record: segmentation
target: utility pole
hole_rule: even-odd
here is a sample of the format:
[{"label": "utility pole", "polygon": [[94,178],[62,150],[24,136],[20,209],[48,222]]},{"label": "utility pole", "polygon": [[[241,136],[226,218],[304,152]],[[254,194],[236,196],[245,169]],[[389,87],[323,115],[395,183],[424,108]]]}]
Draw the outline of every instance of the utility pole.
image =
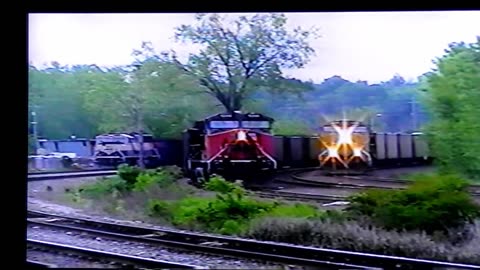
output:
[{"label": "utility pole", "polygon": [[40,147],[38,139],[37,123],[38,125],[36,114],[35,108],[37,108],[37,106],[33,106],[33,109],[31,113],[32,119],[32,123],[31,121],[33,132],[33,134],[35,142],[35,155]]},{"label": "utility pole", "polygon": [[144,156],[144,146],[143,123],[143,116],[141,112],[142,111],[137,111],[137,129],[139,133],[139,144],[140,144],[139,158],[138,162],[141,169],[145,169]]}]

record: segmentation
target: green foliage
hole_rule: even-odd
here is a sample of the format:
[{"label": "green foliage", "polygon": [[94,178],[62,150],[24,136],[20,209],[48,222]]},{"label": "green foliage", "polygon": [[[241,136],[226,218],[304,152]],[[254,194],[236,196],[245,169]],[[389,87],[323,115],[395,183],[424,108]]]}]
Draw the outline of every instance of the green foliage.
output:
[{"label": "green foliage", "polygon": [[149,171],[141,173],[135,178],[135,182],[133,186],[133,191],[143,191],[147,188],[153,184],[157,185],[161,188],[165,188],[172,185],[176,181],[175,175],[170,172],[161,169],[154,171]]},{"label": "green foliage", "polygon": [[254,201],[244,196],[245,190],[237,185],[226,181],[219,176],[211,178],[205,185],[210,190],[214,190],[218,192],[215,199],[207,198],[190,198],[180,201],[175,210],[174,224],[190,227],[199,227],[211,231],[223,233],[232,233],[233,229],[243,230],[246,226],[249,220],[255,216],[272,209],[273,204]]},{"label": "green foliage", "polygon": [[405,190],[376,190],[368,191],[362,194],[354,196],[350,199],[351,203],[346,210],[355,215],[365,215],[371,217],[374,221],[388,229],[422,230],[431,233],[438,231],[446,231],[450,228],[460,227],[472,222],[476,217],[480,216],[480,208],[472,199],[467,190],[468,183],[459,177],[449,175],[443,176],[432,175],[421,180],[418,180]]},{"label": "green foliage", "polygon": [[172,215],[171,205],[168,202],[156,199],[153,199],[148,201],[148,213],[150,216],[157,217],[167,220],[171,219]]},{"label": "green foliage", "polygon": [[313,131],[305,121],[299,120],[294,120],[286,119],[284,120],[278,120],[274,122],[273,129],[273,133],[276,135],[291,136],[295,135],[300,136],[311,136],[313,133]]},{"label": "green foliage", "polygon": [[[137,51],[136,70],[128,70],[123,67],[101,69],[95,66],[84,66],[64,67],[57,65],[45,69],[29,68],[29,107],[30,112],[35,108],[39,124],[38,129],[40,135],[52,139],[66,138],[73,133],[79,137],[91,138],[101,132],[117,131],[121,132],[136,131],[139,124],[156,137],[169,138],[179,138],[182,131],[194,121],[209,115],[223,111],[221,103],[206,92],[205,86],[198,82],[199,77],[179,69],[173,60],[164,61],[153,49],[150,43],[143,43],[141,50]],[[344,109],[353,116],[364,115],[366,111],[373,113],[382,113],[382,117],[373,121],[376,127],[394,131],[411,129],[409,102],[415,96],[420,96],[417,84],[403,82],[399,78],[377,85],[367,85],[363,82],[349,82],[337,76],[328,79],[312,88],[311,83],[292,79],[278,80],[268,77],[262,78],[261,87],[256,84],[255,76],[251,76],[245,90],[246,94],[238,98],[245,110],[264,113],[277,119],[274,130],[277,134],[294,135],[310,135],[318,127],[321,114],[339,114]],[[228,94],[227,85],[219,84],[220,90]],[[45,121],[45,119],[55,119],[55,121]]]},{"label": "green foliage", "polygon": [[270,217],[283,217],[304,218],[313,218],[321,216],[321,212],[316,207],[309,205],[298,203],[296,203],[292,205],[279,205],[274,208],[266,214]]},{"label": "green foliage", "polygon": [[178,27],[175,36],[178,41],[187,42],[202,46],[199,53],[191,56],[186,64],[181,64],[175,56],[166,54],[168,62],[174,63],[183,71],[190,75],[219,101],[228,112],[241,109],[244,101],[252,92],[260,89],[280,92],[285,91],[301,91],[308,87],[303,82],[283,77],[281,68],[303,68],[315,50],[309,46],[309,39],[315,35],[315,31],[306,31],[299,28],[288,32],[286,25],[287,19],[284,14],[257,14],[253,16],[242,16],[234,21],[229,21],[227,17],[216,14],[197,14],[195,25],[182,25]]},{"label": "green foliage", "polygon": [[480,180],[480,143],[478,139],[480,135],[480,122],[477,118],[480,114],[480,72],[480,35],[476,42],[471,44],[457,43],[451,44],[445,55],[436,60],[436,69],[427,76],[428,82],[427,90],[429,94],[428,104],[433,116],[432,122],[428,129],[431,145],[431,150],[442,172],[450,172],[459,173],[471,179]]},{"label": "green foliage", "polygon": [[174,216],[172,222],[175,225],[193,227],[198,227],[198,225],[202,225],[196,223],[197,216],[199,215],[198,210],[199,209],[207,208],[210,203],[214,201],[214,199],[210,198],[190,197],[192,198],[186,198],[175,203],[174,208],[173,206],[174,212]]},{"label": "green foliage", "polygon": [[137,177],[141,174],[142,170],[139,167],[135,166],[130,166],[126,164],[121,164],[118,168],[117,175],[122,179],[126,181],[127,185],[133,187],[137,181]]},{"label": "green foliage", "polygon": [[164,217],[171,217],[172,223],[177,226],[189,228],[200,229],[225,234],[240,234],[248,229],[250,222],[255,219],[268,216],[285,217],[297,217],[310,218],[321,217],[322,215],[315,207],[303,204],[287,205],[280,204],[276,202],[267,202],[257,201],[245,196],[245,190],[236,184],[228,182],[218,176],[210,179],[206,184],[207,189],[216,192],[215,198],[186,198],[176,202],[167,203],[155,201],[151,203],[149,208],[150,213],[155,212]]},{"label": "green foliage", "polygon": [[232,192],[235,190],[242,190],[242,189],[238,184],[227,181],[222,177],[221,176],[213,175],[209,180],[204,186],[206,190],[213,191],[220,193],[225,194]]},{"label": "green foliage", "polygon": [[90,84],[97,80],[102,76],[101,71],[94,67],[90,66],[79,66],[67,67],[61,66],[57,63],[53,63],[48,67],[42,70],[31,66],[29,68],[29,117],[31,117],[30,113],[34,110],[36,112],[38,124],[38,134],[49,139],[63,139],[75,133],[79,137],[91,137],[97,132],[96,127],[97,115],[92,116],[84,109],[84,98],[89,89]]},{"label": "green foliage", "polygon": [[128,186],[126,181],[118,177],[114,177],[110,178],[104,178],[94,183],[81,186],[78,190],[81,195],[85,195],[86,197],[95,198],[100,198],[106,195],[110,195],[113,193],[124,192],[128,190]]}]

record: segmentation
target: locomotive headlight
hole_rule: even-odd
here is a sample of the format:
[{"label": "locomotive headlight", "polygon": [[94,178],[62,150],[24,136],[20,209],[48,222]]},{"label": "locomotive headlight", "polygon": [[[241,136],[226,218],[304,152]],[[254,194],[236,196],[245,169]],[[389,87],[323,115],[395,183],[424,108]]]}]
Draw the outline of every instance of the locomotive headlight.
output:
[{"label": "locomotive headlight", "polygon": [[353,149],[353,155],[356,157],[361,157],[362,155],[361,148],[356,148],[358,147],[354,148]]},{"label": "locomotive headlight", "polygon": [[338,152],[336,148],[334,147],[328,147],[328,157],[338,157]]},{"label": "locomotive headlight", "polygon": [[345,144],[349,145],[352,144],[352,135],[350,130],[339,129],[338,136],[339,136],[338,140],[338,144]]},{"label": "locomotive headlight", "polygon": [[239,131],[237,134],[237,141],[247,141],[247,137],[245,132],[243,131]]}]

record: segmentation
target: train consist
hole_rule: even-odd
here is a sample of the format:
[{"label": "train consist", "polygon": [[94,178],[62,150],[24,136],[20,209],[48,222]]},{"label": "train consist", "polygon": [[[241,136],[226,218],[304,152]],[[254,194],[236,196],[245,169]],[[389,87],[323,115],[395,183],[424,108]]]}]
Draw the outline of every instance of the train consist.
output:
[{"label": "train consist", "polygon": [[280,168],[289,167],[307,167],[316,166],[328,173],[365,173],[370,169],[391,166],[422,164],[430,163],[432,159],[429,155],[428,146],[422,134],[373,133],[368,126],[360,122],[344,120],[330,122],[322,127],[319,135],[310,137],[288,136],[276,136],[271,133],[271,127],[273,119],[260,114],[236,112],[232,114],[220,114],[212,116],[198,122],[184,133],[184,171],[195,182],[200,182],[208,178],[212,173],[219,174],[228,178],[236,177],[240,178],[245,175],[257,176],[263,172],[272,172]]},{"label": "train consist", "polygon": [[[149,134],[144,134],[144,161],[148,167],[167,165],[181,166],[186,175],[197,183],[207,179],[213,174],[218,174],[230,179],[258,178],[261,174],[274,172],[279,169],[287,168],[316,167],[328,173],[364,173],[371,169],[404,165],[427,164],[433,161],[423,134],[385,133],[372,132],[368,125],[360,122],[346,120],[332,121],[320,127],[319,135],[312,136],[277,136],[272,133],[273,119],[262,114],[234,112],[217,114],[196,122],[184,132],[182,140],[155,139]],[[123,163],[136,165],[140,156],[140,139],[137,133],[108,133],[97,136],[94,141],[69,140],[68,142],[56,141],[43,142],[43,146],[58,151],[67,149],[71,152],[91,156],[98,165],[113,166]],[[77,143],[75,150],[72,143]]]},{"label": "train consist", "polygon": [[[95,137],[94,155],[94,159],[97,164],[103,166],[115,166],[123,163],[131,165],[136,165],[140,156],[140,136],[136,133],[107,133]],[[161,158],[161,157],[158,151],[154,146],[153,141],[153,136],[149,134],[143,134],[143,153],[146,166],[152,167],[158,164]]]},{"label": "train consist", "polygon": [[278,168],[277,162],[273,156],[274,152],[274,137],[271,133],[271,127],[274,119],[255,113],[246,113],[234,112],[214,115],[203,120],[195,122],[194,126],[184,133],[184,156],[185,158],[184,169],[186,173],[191,179],[193,183],[198,184],[208,179],[210,174],[218,174],[223,176],[228,179],[238,178],[247,178],[250,176],[258,176],[259,173],[270,172]]}]

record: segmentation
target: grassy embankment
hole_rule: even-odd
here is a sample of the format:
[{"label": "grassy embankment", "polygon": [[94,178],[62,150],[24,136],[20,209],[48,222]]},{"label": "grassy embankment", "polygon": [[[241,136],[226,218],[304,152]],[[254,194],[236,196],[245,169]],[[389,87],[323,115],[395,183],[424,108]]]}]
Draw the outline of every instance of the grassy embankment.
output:
[{"label": "grassy embankment", "polygon": [[178,169],[170,167],[153,170],[141,171],[134,167],[124,167],[119,172],[118,176],[102,180],[70,192],[71,199],[85,207],[94,207],[118,216],[142,219],[173,227],[259,239],[356,251],[469,263],[480,263],[480,208],[474,202],[466,190],[468,182],[455,176],[424,175],[405,190],[373,190],[350,197],[350,205],[342,211],[326,211],[305,203],[289,203],[272,200],[263,200],[256,198],[238,184],[226,182],[220,177],[215,177],[205,185],[205,190],[199,190],[179,182],[180,174]]}]

